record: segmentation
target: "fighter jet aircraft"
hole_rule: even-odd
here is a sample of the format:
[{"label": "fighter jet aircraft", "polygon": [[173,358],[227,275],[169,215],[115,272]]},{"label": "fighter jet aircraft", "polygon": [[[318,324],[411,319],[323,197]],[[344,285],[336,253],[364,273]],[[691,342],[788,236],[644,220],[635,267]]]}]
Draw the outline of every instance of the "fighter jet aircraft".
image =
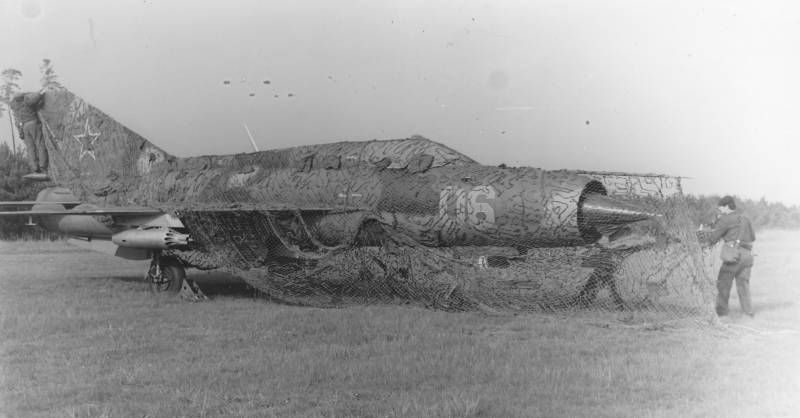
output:
[{"label": "fighter jet aircraft", "polygon": [[522,253],[532,248],[582,246],[612,235],[625,225],[653,217],[652,211],[609,195],[606,185],[595,177],[580,172],[486,166],[442,144],[417,136],[405,139],[340,142],[242,154],[178,157],[170,154],[119,123],[68,90],[47,90],[39,115],[50,157],[48,185],[33,202],[2,202],[4,206],[26,207],[30,210],[1,212],[2,216],[28,216],[38,220],[43,227],[69,235],[73,243],[128,259],[152,260],[147,276],[155,290],[172,292],[181,288],[187,266],[204,269],[227,268],[239,271],[265,271],[260,280],[267,284],[282,265],[308,269],[334,254],[360,247],[405,244],[428,248],[471,247],[511,248]]}]

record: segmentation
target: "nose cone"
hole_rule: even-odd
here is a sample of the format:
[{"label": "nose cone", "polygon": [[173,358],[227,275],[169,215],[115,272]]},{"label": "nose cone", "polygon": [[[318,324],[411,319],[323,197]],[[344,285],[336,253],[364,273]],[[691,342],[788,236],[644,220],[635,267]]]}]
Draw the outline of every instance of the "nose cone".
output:
[{"label": "nose cone", "polygon": [[635,204],[619,200],[608,196],[597,193],[589,193],[585,195],[579,208],[579,223],[581,231],[585,238],[592,240],[596,239],[600,237],[599,231],[604,231],[613,230],[622,225],[653,218],[661,215],[653,212],[650,210]]}]

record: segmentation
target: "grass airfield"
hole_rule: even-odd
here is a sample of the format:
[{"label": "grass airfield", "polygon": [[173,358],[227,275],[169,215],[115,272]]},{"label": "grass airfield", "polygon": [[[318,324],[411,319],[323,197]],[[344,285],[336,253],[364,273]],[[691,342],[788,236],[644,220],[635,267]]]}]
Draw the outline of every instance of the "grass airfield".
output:
[{"label": "grass airfield", "polygon": [[768,231],[758,234],[756,263],[751,282],[756,318],[741,317],[736,296],[732,296],[732,316],[724,318],[722,327],[677,326],[655,327],[631,326],[619,320],[624,314],[599,309],[570,312],[488,316],[478,313],[446,313],[409,306],[363,306],[340,309],[321,309],[280,305],[262,299],[238,280],[223,275],[189,271],[212,300],[193,304],[168,296],[151,294],[142,278],[146,265],[75,249],[63,243],[0,243],[0,417],[354,417],[788,417],[800,415],[800,250],[800,232]]}]

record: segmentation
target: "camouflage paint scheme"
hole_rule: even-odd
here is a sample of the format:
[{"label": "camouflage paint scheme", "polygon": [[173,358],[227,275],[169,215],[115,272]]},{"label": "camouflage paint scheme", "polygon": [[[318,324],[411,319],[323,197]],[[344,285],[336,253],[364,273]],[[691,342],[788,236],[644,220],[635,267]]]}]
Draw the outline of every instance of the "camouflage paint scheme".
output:
[{"label": "camouflage paint scheme", "polygon": [[[399,234],[426,246],[465,246],[490,245],[523,248],[575,246],[594,242],[598,237],[579,222],[580,198],[586,193],[666,196],[681,188],[678,179],[659,177],[485,166],[441,144],[419,137],[383,141],[343,142],[223,156],[177,157],[169,154],[67,90],[50,90],[45,93],[45,106],[40,113],[50,154],[50,176],[57,185],[70,189],[81,200],[103,207],[151,207],[176,215],[196,241],[197,252],[219,252],[198,262],[196,257],[183,257],[187,264],[210,268],[244,262],[255,265],[264,263],[266,254],[310,259],[334,247],[351,245],[366,224],[379,225],[384,232]],[[114,221],[103,220],[114,231]],[[225,259],[233,251],[239,256]]]}]

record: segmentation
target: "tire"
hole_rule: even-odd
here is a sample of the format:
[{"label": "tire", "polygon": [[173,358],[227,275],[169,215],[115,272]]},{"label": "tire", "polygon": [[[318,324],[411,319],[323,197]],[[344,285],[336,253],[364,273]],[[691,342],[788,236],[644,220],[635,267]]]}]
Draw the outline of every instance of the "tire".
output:
[{"label": "tire", "polygon": [[160,276],[155,276],[154,266],[151,266],[148,276],[149,289],[155,293],[169,293],[176,294],[180,291],[183,281],[186,276],[185,270],[181,262],[177,259],[173,257],[162,257],[160,260]]}]

